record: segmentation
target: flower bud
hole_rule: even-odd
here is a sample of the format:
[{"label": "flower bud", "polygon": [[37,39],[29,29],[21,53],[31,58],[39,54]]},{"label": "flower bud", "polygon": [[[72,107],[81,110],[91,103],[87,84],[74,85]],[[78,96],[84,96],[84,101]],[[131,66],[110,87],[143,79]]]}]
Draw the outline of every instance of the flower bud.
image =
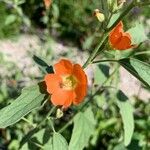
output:
[{"label": "flower bud", "polygon": [[123,4],[127,1],[125,0],[117,0],[117,5],[119,9],[122,8]]},{"label": "flower bud", "polygon": [[56,118],[61,118],[63,115],[63,111],[62,110],[58,108],[56,112]]},{"label": "flower bud", "polygon": [[127,1],[125,0],[108,0],[108,6],[110,11],[113,12],[114,12],[122,8],[123,4]]},{"label": "flower bud", "polygon": [[105,18],[104,14],[99,11],[99,9],[95,9],[94,12],[94,16],[96,16],[99,21],[102,22],[106,19]]}]

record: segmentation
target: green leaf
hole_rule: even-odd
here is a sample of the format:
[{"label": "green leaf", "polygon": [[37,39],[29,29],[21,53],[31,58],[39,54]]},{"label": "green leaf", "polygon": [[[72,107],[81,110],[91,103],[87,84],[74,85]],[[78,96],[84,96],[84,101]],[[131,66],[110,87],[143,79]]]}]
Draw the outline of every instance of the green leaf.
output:
[{"label": "green leaf", "polygon": [[132,44],[140,44],[140,43],[145,41],[146,39],[147,41],[147,35],[146,37],[144,26],[142,24],[138,23],[136,23],[135,27],[130,28],[127,32],[129,32],[132,38]]},{"label": "green leaf", "polygon": [[95,66],[94,79],[94,83],[98,85],[103,84],[103,82],[107,79],[109,75],[109,71],[110,69],[108,65],[106,64],[97,64],[99,65]]},{"label": "green leaf", "polygon": [[113,14],[108,24],[108,28],[112,26],[119,17],[120,16],[120,12]]},{"label": "green leaf", "polygon": [[120,65],[121,65],[127,70],[134,76],[138,79],[145,85],[148,87],[150,87],[150,65],[147,63],[146,63],[134,58],[127,58],[119,60]]},{"label": "green leaf", "polygon": [[57,4],[56,6],[55,2],[52,6],[52,11],[53,17],[56,19],[54,20],[58,19],[59,15],[60,11],[59,13],[59,8]]},{"label": "green leaf", "polygon": [[120,110],[120,113],[122,118],[124,129],[124,142],[125,146],[129,145],[131,141],[132,136],[134,131],[134,123],[133,112],[133,108],[125,94],[121,91],[120,90],[117,94],[117,104]]},{"label": "green leaf", "polygon": [[21,95],[9,105],[0,110],[0,128],[4,128],[13,124],[17,122],[24,116],[30,112],[34,109],[40,107],[43,100],[44,100],[45,96],[45,93],[40,89],[41,87],[43,91],[44,86],[43,88],[43,83],[41,83],[38,85],[27,88],[24,88]]},{"label": "green leaf", "polygon": [[[49,140],[51,137],[51,131],[46,129],[42,129],[37,132],[35,133],[34,134],[32,137],[32,140],[34,140],[41,144],[42,145],[46,144]],[[29,137],[29,139],[30,139],[30,138]]]},{"label": "green leaf", "polygon": [[9,25],[15,22],[17,18],[16,15],[10,14],[12,15],[7,16],[6,20],[5,21],[5,25]]},{"label": "green leaf", "polygon": [[25,24],[26,25],[29,27],[31,26],[31,22],[29,18],[25,16],[21,19],[23,19],[23,21]]},{"label": "green leaf", "polygon": [[54,67],[50,66],[43,60],[37,56],[35,55],[33,55],[33,60],[34,60],[37,65],[38,63],[39,68],[45,73],[54,73],[53,68]]},{"label": "green leaf", "polygon": [[24,146],[18,149],[20,150],[29,150],[28,143],[27,143],[23,145]]},{"label": "green leaf", "polygon": [[69,150],[82,150],[88,143],[89,139],[93,132],[95,127],[95,122],[93,113],[91,109],[92,108],[88,108],[84,113],[80,112],[75,116],[74,121],[74,126],[72,135],[69,145]]},{"label": "green leaf", "polygon": [[83,49],[89,49],[93,43],[93,41],[95,37],[94,35],[92,36],[90,36],[86,38],[83,44]]},{"label": "green leaf", "polygon": [[50,130],[44,129],[43,129],[34,134],[32,138],[29,141],[28,139],[28,143],[30,143],[30,141],[37,143],[41,145],[42,145],[44,150],[68,150],[68,144],[65,138],[60,134],[56,132],[53,132],[53,135]]},{"label": "green leaf", "polygon": [[19,149],[19,141],[17,140],[12,139],[8,147],[8,149],[12,149],[11,150],[15,149]]},{"label": "green leaf", "polygon": [[53,150],[68,150],[68,145],[65,139],[62,135],[58,133],[54,133],[53,136]]},{"label": "green leaf", "polygon": [[49,139],[48,144],[47,142],[44,146],[44,150],[68,150],[68,144],[65,138],[60,134],[55,132],[55,134],[54,132],[52,138]]},{"label": "green leaf", "polygon": [[50,138],[48,142],[45,144],[43,149],[46,150],[53,150],[53,145],[52,138]]},{"label": "green leaf", "polygon": [[112,149],[115,150],[129,150],[123,145],[125,144],[121,143],[117,145]]}]

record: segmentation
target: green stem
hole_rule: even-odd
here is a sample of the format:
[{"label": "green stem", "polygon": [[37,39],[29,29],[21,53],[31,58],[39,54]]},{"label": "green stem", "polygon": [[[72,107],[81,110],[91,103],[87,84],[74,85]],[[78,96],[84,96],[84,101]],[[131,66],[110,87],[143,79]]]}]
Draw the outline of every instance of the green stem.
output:
[{"label": "green stem", "polygon": [[128,6],[121,14],[118,18],[113,24],[113,25],[105,30],[108,32],[110,31],[119,23],[120,19],[121,21],[123,17],[127,15],[130,10],[134,7],[135,7],[135,3],[134,0],[128,5]]},{"label": "green stem", "polygon": [[112,26],[106,29],[107,32],[111,31],[119,22],[121,19],[122,21],[122,18],[126,16],[131,9],[137,6],[140,7],[147,6],[145,5],[150,5],[150,2],[135,2],[135,0],[133,0],[128,6],[121,14],[118,18],[113,24]]},{"label": "green stem", "polygon": [[149,54],[150,54],[150,51],[140,51],[142,52],[138,52],[134,54],[134,56],[138,55]]},{"label": "green stem", "polygon": [[118,68],[117,68],[110,74],[109,78],[106,79],[101,86],[103,86],[109,82],[109,80],[110,82],[116,72],[118,71]]},{"label": "green stem", "polygon": [[105,29],[107,27],[114,13],[112,12],[110,12],[109,19],[108,17],[107,23]]},{"label": "green stem", "polygon": [[45,124],[45,122],[48,118],[53,112],[56,108],[54,105],[51,110],[47,113],[46,117],[36,126],[36,128],[40,128],[43,124],[44,122]]},{"label": "green stem", "polygon": [[150,2],[140,2],[136,4],[138,5],[136,6],[141,7],[150,5]]},{"label": "green stem", "polygon": [[70,121],[66,123],[58,132],[59,133],[61,133],[73,123],[73,120],[75,115],[69,120]]},{"label": "green stem", "polygon": [[44,148],[41,144],[37,143],[34,141],[30,140],[31,144],[32,143],[39,148],[42,148],[40,149],[44,150]]},{"label": "green stem", "polygon": [[100,60],[94,61],[91,63],[95,63],[108,62],[118,62],[118,60],[112,59],[108,59],[106,60]]},{"label": "green stem", "polygon": [[[102,38],[101,41],[98,45],[94,50],[87,60],[83,66],[83,68],[85,68],[90,64],[97,53],[105,40],[107,38],[108,34],[104,34],[103,36],[102,34]],[[102,49],[101,48],[101,50],[102,50]]]},{"label": "green stem", "polygon": [[20,147],[22,147],[32,136],[40,130],[42,126],[50,115],[51,115],[56,108],[55,106],[53,107],[52,108],[47,114],[43,120],[34,128],[26,134],[23,138],[20,143]]},{"label": "green stem", "polygon": [[30,125],[35,128],[36,126],[37,125],[33,123],[29,120],[24,117],[22,118],[21,119],[26,122]]},{"label": "green stem", "polygon": [[107,38],[106,38],[103,43],[99,49],[101,50],[97,52],[97,53],[91,61],[92,63],[96,57],[101,53],[103,52],[106,44],[108,40]]},{"label": "green stem", "polygon": [[53,122],[51,117],[48,117],[48,120],[50,124],[51,128],[52,129],[55,134],[56,132],[56,131],[54,127]]}]

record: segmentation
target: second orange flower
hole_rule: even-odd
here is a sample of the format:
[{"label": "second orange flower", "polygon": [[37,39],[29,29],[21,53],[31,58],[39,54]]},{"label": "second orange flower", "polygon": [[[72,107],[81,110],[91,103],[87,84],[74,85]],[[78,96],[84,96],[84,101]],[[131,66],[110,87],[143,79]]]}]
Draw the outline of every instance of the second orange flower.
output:
[{"label": "second orange flower", "polygon": [[123,24],[121,20],[114,29],[110,32],[109,37],[109,41],[112,48],[119,50],[124,50],[132,48],[136,47],[134,46],[136,45],[132,45],[132,39],[130,34],[126,32],[124,32],[123,28]]}]

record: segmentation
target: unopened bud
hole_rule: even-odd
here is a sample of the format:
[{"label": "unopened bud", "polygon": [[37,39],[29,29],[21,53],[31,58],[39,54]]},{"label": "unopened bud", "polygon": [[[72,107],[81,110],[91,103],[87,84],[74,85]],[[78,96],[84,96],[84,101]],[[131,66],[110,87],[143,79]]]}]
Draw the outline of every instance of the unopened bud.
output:
[{"label": "unopened bud", "polygon": [[123,4],[127,1],[125,0],[117,0],[117,5],[119,9],[122,8]]},{"label": "unopened bud", "polygon": [[63,111],[62,110],[58,108],[56,112],[56,118],[61,118],[63,115]]},{"label": "unopened bud", "polygon": [[127,1],[125,0],[108,0],[109,11],[110,10],[112,12],[114,12],[122,8],[123,4]]},{"label": "unopened bud", "polygon": [[105,20],[105,17],[103,13],[101,13],[99,9],[95,9],[94,12],[94,16],[96,16],[99,21],[102,22]]}]

